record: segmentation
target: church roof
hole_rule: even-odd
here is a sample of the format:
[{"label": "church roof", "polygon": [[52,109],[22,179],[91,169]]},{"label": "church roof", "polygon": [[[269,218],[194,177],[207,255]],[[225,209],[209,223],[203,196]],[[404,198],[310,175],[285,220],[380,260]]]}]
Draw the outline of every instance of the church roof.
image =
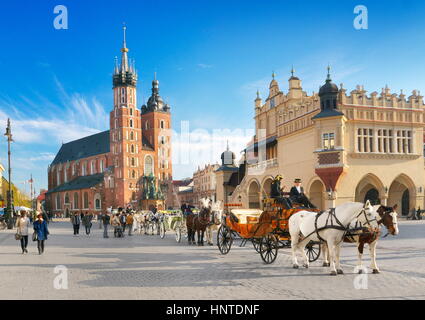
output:
[{"label": "church roof", "polygon": [[51,190],[50,190],[45,194],[49,194],[59,192],[74,190],[85,189],[90,188],[99,184],[103,181],[104,175],[103,173],[99,173],[101,174],[97,174],[88,176],[82,176],[78,177],[73,180],[56,187]]},{"label": "church roof", "polygon": [[51,165],[55,165],[61,163],[69,161],[73,161],[101,154],[110,153],[110,130],[103,132],[86,137],[63,144],[61,148],[53,161]]}]

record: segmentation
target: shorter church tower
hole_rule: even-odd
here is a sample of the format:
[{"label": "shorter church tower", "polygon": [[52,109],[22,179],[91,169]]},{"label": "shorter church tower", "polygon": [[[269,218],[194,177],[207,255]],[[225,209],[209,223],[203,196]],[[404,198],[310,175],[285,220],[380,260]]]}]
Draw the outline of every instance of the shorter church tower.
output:
[{"label": "shorter church tower", "polygon": [[152,82],[152,95],[148,100],[147,104],[142,106],[141,111],[142,133],[145,140],[156,152],[154,168],[158,169],[153,173],[158,183],[157,187],[165,194],[167,199],[171,197],[172,187],[171,189],[172,175],[171,132],[171,116],[169,104],[165,103],[159,93],[159,81],[157,80],[156,73],[154,79]]}]

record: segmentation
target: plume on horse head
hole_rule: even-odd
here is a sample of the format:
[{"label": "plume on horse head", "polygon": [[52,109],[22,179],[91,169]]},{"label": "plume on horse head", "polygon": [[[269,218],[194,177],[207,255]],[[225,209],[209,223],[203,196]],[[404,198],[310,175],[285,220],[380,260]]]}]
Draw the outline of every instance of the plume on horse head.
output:
[{"label": "plume on horse head", "polygon": [[201,198],[200,201],[200,207],[201,211],[203,209],[207,209],[211,210],[213,205],[213,203],[211,199],[207,198]]}]

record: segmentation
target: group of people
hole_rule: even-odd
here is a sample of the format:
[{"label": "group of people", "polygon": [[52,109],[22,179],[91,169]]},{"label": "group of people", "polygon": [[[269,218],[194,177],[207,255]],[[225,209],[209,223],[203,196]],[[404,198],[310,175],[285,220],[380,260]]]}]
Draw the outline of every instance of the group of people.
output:
[{"label": "group of people", "polygon": [[[33,231],[32,240],[37,242],[37,246],[39,255],[44,254],[45,242],[48,238],[49,233],[48,226],[47,222],[42,213],[38,213],[36,217],[32,223],[33,227]],[[30,219],[27,215],[26,211],[21,211],[19,216],[16,221],[16,227],[17,229],[16,238],[20,240],[21,250],[22,248],[22,254],[28,253],[28,244],[29,230],[31,223]]]},{"label": "group of people", "polygon": [[80,223],[81,225],[82,223],[85,228],[86,235],[90,235],[92,225],[93,215],[93,214],[87,212],[85,213],[81,212],[80,214],[76,213],[72,214],[70,218],[71,222],[73,226],[74,236],[78,236],[79,235]]},{"label": "group of people", "polygon": [[114,214],[104,213],[100,216],[103,225],[104,231],[103,238],[109,238],[108,233],[108,228],[110,224],[114,229],[114,237],[120,237],[124,236],[126,228],[128,229],[128,235],[132,237],[132,232],[134,220],[134,213],[132,209],[128,207],[125,211],[122,207],[118,208],[118,212]]},{"label": "group of people", "polygon": [[280,175],[277,175],[274,179],[271,185],[271,198],[276,199],[277,202],[284,205],[287,209],[291,209],[294,203],[300,204],[305,207],[315,209],[316,207],[310,202],[308,198],[305,194],[302,185],[302,179],[294,179],[294,186],[291,188],[289,193],[284,192],[285,186],[281,187],[281,182],[284,178]]}]

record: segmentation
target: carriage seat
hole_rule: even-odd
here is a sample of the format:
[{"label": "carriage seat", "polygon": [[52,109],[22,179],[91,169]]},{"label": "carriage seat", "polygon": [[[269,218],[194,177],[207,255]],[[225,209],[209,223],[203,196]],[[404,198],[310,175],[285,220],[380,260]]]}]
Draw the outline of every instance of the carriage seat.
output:
[{"label": "carriage seat", "polygon": [[234,209],[231,211],[238,219],[240,224],[257,223],[263,211],[259,209]]}]

